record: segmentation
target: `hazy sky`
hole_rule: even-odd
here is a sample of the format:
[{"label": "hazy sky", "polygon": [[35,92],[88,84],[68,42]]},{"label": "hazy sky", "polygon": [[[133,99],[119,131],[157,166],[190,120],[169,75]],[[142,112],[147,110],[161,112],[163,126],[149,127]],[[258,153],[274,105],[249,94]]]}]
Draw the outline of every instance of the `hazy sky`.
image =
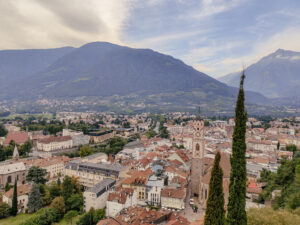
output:
[{"label": "hazy sky", "polygon": [[138,48],[150,48],[163,53],[170,54],[193,66],[197,69],[214,77],[218,77],[237,70],[254,62],[262,56],[269,54],[279,48],[300,51],[300,0],[0,0],[0,49],[51,48],[65,46],[80,46],[88,42],[99,41],[106,41]]}]

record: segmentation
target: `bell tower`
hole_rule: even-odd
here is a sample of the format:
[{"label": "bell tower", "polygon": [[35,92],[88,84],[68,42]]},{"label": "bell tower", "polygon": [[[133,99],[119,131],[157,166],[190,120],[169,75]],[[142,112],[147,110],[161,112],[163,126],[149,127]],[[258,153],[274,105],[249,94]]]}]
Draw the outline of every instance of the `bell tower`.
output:
[{"label": "bell tower", "polygon": [[201,179],[203,175],[203,162],[205,151],[204,129],[204,121],[201,119],[200,114],[200,108],[196,119],[193,123],[193,127],[194,131],[193,131],[192,152],[192,156],[191,177],[191,192],[192,196],[199,196],[199,187]]}]

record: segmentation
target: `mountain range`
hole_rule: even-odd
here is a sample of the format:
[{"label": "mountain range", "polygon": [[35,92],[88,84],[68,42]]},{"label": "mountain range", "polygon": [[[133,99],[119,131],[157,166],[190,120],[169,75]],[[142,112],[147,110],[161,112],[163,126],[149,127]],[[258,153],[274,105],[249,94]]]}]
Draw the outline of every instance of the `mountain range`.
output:
[{"label": "mountain range", "polygon": [[[0,98],[7,100],[31,101],[44,98],[51,99],[59,98],[60,99],[84,97],[84,99],[103,99],[110,104],[133,106],[137,104],[150,107],[172,107],[175,103],[183,110],[190,108],[196,108],[199,104],[204,106],[213,105],[220,110],[231,110],[237,94],[237,88],[231,87],[185,64],[181,61],[170,56],[156,52],[150,49],[136,49],[117,45],[105,42],[92,42],[77,48],[67,47],[54,49],[36,50],[10,50],[0,51],[0,59],[3,59],[0,65]],[[247,92],[246,96],[247,102],[264,103],[268,100],[262,95],[252,92]]]},{"label": "mountain range", "polygon": [[[277,51],[264,57],[257,62],[251,65],[245,69],[246,77],[244,86],[246,90],[254,91],[263,95],[269,98],[294,98],[300,95],[300,52],[278,49]],[[220,78],[219,80],[231,86],[238,87],[240,76],[240,72],[235,72],[237,73],[232,73]]]},{"label": "mountain range", "polygon": [[[0,51],[0,102],[13,103],[15,108],[25,112],[29,110],[51,110],[53,105],[61,110],[112,110],[166,110],[193,111],[200,105],[206,112],[222,113],[233,112],[241,73],[235,73],[225,76],[218,81],[175,58],[149,49],[136,49],[104,42],[92,42],[78,48],[70,47],[51,49],[17,50],[8,50]],[[298,87],[300,82],[298,77],[300,53],[279,49],[275,53],[268,55],[246,69],[245,94],[249,112],[258,113],[274,110],[281,110],[277,107],[286,102],[288,98],[299,93]],[[54,104],[45,104],[41,107],[38,102],[44,99],[56,100]],[[69,101],[77,99],[79,103],[66,104],[65,99]],[[269,98],[285,97],[278,101]]]}]

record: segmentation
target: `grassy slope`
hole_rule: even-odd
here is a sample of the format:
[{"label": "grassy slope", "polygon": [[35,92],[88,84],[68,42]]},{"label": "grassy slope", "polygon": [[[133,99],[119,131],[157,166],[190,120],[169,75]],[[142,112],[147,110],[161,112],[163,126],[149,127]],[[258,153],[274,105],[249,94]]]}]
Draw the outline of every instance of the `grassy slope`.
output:
[{"label": "grassy slope", "polygon": [[31,217],[35,215],[36,214],[19,214],[15,217],[10,217],[5,219],[1,219],[0,222],[1,225],[18,225],[22,223],[23,222],[24,222]]},{"label": "grassy slope", "polygon": [[[12,217],[0,220],[0,225],[18,225],[35,215],[36,214],[19,214],[15,217]],[[70,225],[63,219],[58,223],[54,223],[57,225]],[[78,215],[73,219],[73,223],[71,224],[75,225],[76,223],[79,219],[81,215]]]}]

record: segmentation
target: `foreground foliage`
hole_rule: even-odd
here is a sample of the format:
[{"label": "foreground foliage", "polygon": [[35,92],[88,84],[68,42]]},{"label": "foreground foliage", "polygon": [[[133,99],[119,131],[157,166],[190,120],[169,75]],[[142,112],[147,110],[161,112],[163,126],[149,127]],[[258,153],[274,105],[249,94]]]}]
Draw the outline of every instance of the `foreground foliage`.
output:
[{"label": "foreground foliage", "polygon": [[259,209],[250,209],[247,213],[248,221],[247,225],[299,225],[300,223],[300,215],[294,214],[286,210],[278,210],[276,211],[269,207],[265,207],[267,208]]},{"label": "foreground foliage", "polygon": [[212,167],[211,177],[209,185],[209,193],[207,202],[207,206],[205,215],[205,219],[204,224],[207,225],[224,225],[225,221],[224,197],[223,186],[223,172],[221,167],[220,166],[220,160],[221,156],[219,152],[216,155],[213,168]]},{"label": "foreground foliage", "polygon": [[232,147],[231,167],[228,208],[227,221],[229,225],[237,225],[235,224],[243,225],[247,225],[247,218],[245,209],[246,203],[246,182],[247,178],[246,169],[246,160],[245,156],[246,152],[246,135],[245,137],[246,129],[247,114],[246,112],[244,102],[244,94],[243,85],[245,77],[243,72],[240,83],[240,87],[235,111],[235,125],[233,134]]}]

